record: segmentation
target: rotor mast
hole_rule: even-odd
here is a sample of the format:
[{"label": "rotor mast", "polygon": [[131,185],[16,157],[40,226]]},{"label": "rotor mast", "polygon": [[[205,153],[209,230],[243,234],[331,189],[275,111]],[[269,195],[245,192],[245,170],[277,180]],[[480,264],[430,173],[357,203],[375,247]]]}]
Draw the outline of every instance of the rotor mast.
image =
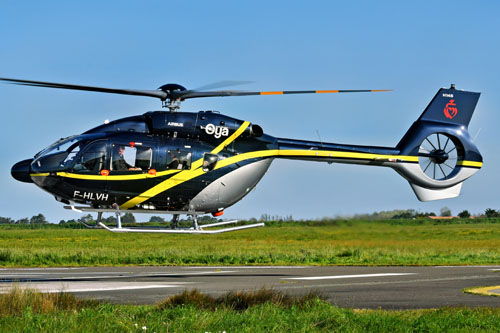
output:
[{"label": "rotor mast", "polygon": [[181,103],[180,99],[175,100],[168,98],[166,100],[162,101],[162,107],[164,108],[168,108],[171,113],[177,112],[180,109]]},{"label": "rotor mast", "polygon": [[169,83],[162,86],[157,89],[165,93],[165,98],[162,98],[162,108],[168,108],[170,113],[177,112],[180,108],[182,100],[181,95],[187,91],[185,87],[181,85],[173,83]]}]

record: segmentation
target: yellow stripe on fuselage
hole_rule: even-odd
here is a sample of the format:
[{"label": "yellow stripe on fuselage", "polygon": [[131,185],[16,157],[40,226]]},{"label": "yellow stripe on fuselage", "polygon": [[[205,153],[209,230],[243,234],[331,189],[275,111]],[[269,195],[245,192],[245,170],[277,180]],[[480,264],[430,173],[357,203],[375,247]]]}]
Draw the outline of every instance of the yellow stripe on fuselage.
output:
[{"label": "yellow stripe on fuselage", "polygon": [[406,162],[418,162],[418,156],[389,155],[365,153],[361,153],[338,151],[311,150],[278,150],[278,156],[316,157],[331,158],[353,159],[354,160],[358,159],[371,160],[377,161],[378,160],[390,160]]},{"label": "yellow stripe on fuselage", "polygon": [[[281,156],[312,157],[324,157],[353,159],[378,160],[392,159],[400,161],[417,162],[419,157],[414,156],[386,155],[332,151],[304,150],[279,150],[266,150],[244,153],[237,155],[218,161],[215,169],[219,169],[242,161],[254,158],[275,157]],[[194,164],[199,162],[200,167],[203,159],[201,159],[192,164],[194,169],[183,171],[170,178],[123,204],[120,208],[127,209],[133,207],[167,190],[199,176],[204,174],[203,170],[197,166],[195,170]],[[223,144],[228,144],[239,136],[239,133],[232,138],[228,138]],[[219,145],[212,153],[222,150]]]},{"label": "yellow stripe on fuselage", "polygon": [[166,170],[168,171],[157,172],[154,176],[147,173],[136,174],[130,175],[110,175],[106,176],[98,175],[91,175],[79,174],[64,172],[58,172],[57,175],[62,177],[78,179],[93,180],[106,180],[113,181],[132,180],[136,180],[145,179],[164,176],[170,174],[176,173],[182,170]]},{"label": "yellow stripe on fuselage", "polygon": [[360,160],[358,159],[377,161],[393,160],[396,162],[418,162],[418,157],[414,156],[390,155],[385,155],[362,153],[343,152],[335,151],[302,150],[264,150],[260,151],[257,151],[239,154],[222,160],[219,160],[215,169],[222,168],[229,165],[253,158],[274,157],[314,157],[347,159]]},{"label": "yellow stripe on fuselage", "polygon": [[[215,169],[219,169],[229,165],[253,158],[278,157],[316,157],[337,159],[367,160],[385,162],[383,161],[394,162],[418,162],[418,156],[388,155],[335,151],[313,150],[262,150],[239,154],[219,161],[218,162]],[[145,179],[159,177],[171,174],[182,173],[182,175],[176,175],[174,181],[173,177],[166,181],[170,180],[177,185],[198,176],[203,173],[194,172],[202,165],[202,158],[192,164],[190,170],[170,170],[158,172],[154,175],[144,174],[100,176],[102,175],[86,175],[64,172],[58,172],[57,176],[68,178],[91,180],[107,180],[112,181],[135,180]],[[483,162],[467,161],[458,161],[456,165],[464,167],[471,167],[482,168]],[[219,152],[242,133],[237,134],[227,139],[220,145],[211,152],[215,154]],[[29,176],[36,177],[42,177],[49,176],[49,173],[34,173]],[[194,176],[186,178],[186,174],[192,174]],[[169,186],[166,190],[174,186]],[[148,191],[143,193],[145,195]]]},{"label": "yellow stripe on fuselage", "polygon": [[[167,190],[203,174],[204,172],[201,167],[203,162],[203,158],[201,158],[191,164],[191,170],[185,170],[178,173],[172,177],[166,180],[128,201],[121,206],[122,209],[127,209],[135,206]],[[246,130],[250,124],[247,120],[235,132],[210,152],[216,154],[218,153],[230,144]]]},{"label": "yellow stripe on fuselage", "polygon": [[459,161],[458,160],[457,165],[462,166],[468,167],[466,166],[472,167],[481,168],[483,164],[482,162],[470,161]]}]

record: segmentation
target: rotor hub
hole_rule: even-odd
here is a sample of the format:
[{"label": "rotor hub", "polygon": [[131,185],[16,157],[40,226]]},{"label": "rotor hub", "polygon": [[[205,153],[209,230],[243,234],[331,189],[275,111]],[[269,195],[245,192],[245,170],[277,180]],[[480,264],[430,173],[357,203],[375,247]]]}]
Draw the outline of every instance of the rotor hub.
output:
[{"label": "rotor hub", "polygon": [[172,83],[168,83],[170,84],[166,84],[159,87],[158,89],[170,94],[175,91],[183,91],[188,90],[183,86],[178,84]]},{"label": "rotor hub", "polygon": [[445,150],[441,149],[439,149],[432,151],[430,154],[430,158],[434,163],[441,164],[448,160],[449,156],[447,152]]}]

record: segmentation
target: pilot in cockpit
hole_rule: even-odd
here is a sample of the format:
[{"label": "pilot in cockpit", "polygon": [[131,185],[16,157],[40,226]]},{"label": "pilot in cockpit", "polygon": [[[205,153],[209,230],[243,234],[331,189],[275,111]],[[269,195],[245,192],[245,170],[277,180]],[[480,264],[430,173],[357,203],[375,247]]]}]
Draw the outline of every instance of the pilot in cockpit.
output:
[{"label": "pilot in cockpit", "polygon": [[129,164],[125,161],[124,155],[125,147],[123,146],[118,146],[115,150],[113,155],[112,170],[117,171],[133,171],[142,170],[141,168],[135,167]]}]

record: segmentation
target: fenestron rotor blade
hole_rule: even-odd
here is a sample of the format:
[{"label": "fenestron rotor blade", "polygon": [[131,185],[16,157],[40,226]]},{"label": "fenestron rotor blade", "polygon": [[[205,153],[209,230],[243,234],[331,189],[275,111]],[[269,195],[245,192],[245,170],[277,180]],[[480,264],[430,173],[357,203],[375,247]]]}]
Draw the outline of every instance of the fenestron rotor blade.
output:
[{"label": "fenestron rotor blade", "polygon": [[275,95],[298,94],[328,93],[348,93],[371,92],[381,92],[392,91],[390,90],[314,90],[292,91],[263,91],[259,92],[251,91],[237,91],[231,90],[209,91],[202,91],[186,90],[188,91],[175,92],[176,97],[182,100],[191,98],[210,97],[238,96],[268,95]]},{"label": "fenestron rotor blade", "polygon": [[41,87],[76,90],[89,91],[108,93],[128,95],[143,96],[161,98],[159,99],[164,100],[169,96],[166,92],[159,90],[146,90],[124,89],[106,88],[102,87],[88,86],[78,85],[62,83],[58,83],[38,81],[26,80],[7,78],[0,78],[0,81],[8,82],[14,84],[30,86]]}]

